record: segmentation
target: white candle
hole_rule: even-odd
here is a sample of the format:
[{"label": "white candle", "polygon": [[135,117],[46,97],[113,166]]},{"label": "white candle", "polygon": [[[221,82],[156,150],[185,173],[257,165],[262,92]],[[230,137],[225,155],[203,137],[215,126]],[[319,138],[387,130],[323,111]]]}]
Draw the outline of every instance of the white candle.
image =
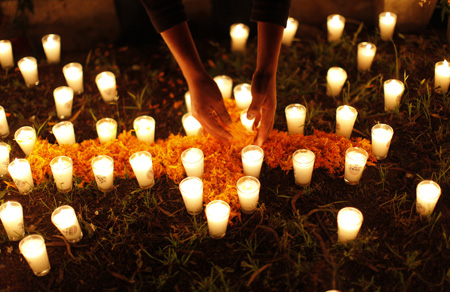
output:
[{"label": "white candle", "polygon": [[336,134],[339,135],[343,136],[349,139],[353,130],[353,127],[357,117],[358,112],[355,108],[351,106],[343,105],[344,106],[339,106],[336,111]]},{"label": "white candle", "polygon": [[341,209],[338,213],[337,217],[338,229],[338,242],[347,242],[356,239],[360,229],[363,222],[363,216],[361,212],[357,209],[352,207],[346,207]]},{"label": "white candle", "polygon": [[230,29],[231,43],[231,51],[234,52],[245,52],[246,47],[246,43],[249,35],[249,27],[241,23],[239,23],[231,25]]},{"label": "white candle", "polygon": [[253,132],[253,127],[255,120],[255,118],[251,119],[248,119],[247,116],[247,110],[245,110],[241,112],[240,116],[240,120],[242,124],[248,132]]},{"label": "white candle", "polygon": [[116,86],[116,79],[114,73],[113,73],[109,71],[106,71],[101,73],[96,76],[95,81],[99,90],[100,93],[104,101],[108,103],[113,103],[117,101],[118,99],[117,91]]},{"label": "white candle", "polygon": [[250,214],[254,212],[257,208],[257,204],[259,199],[260,183],[258,179],[252,176],[245,176],[240,178],[237,182],[237,189],[239,200],[241,210],[243,213]]},{"label": "white candle", "polygon": [[7,174],[8,174],[8,166],[10,162],[10,145],[4,142],[0,142],[0,177],[2,177]]},{"label": "white candle", "polygon": [[11,68],[14,67],[14,60],[13,55],[11,42],[8,40],[0,40],[0,63],[3,69]]},{"label": "white candle", "polygon": [[363,173],[368,156],[368,153],[364,149],[357,147],[351,147],[346,150],[345,159],[345,168],[344,181],[350,185],[354,185],[358,184],[361,177]]},{"label": "white candle", "polygon": [[116,139],[117,133],[117,123],[114,119],[108,118],[104,118],[99,120],[98,120],[96,124],[97,133],[99,138],[100,143],[105,143],[110,142]]},{"label": "white candle", "polygon": [[359,72],[364,72],[369,71],[373,62],[376,52],[376,46],[372,43],[366,42],[362,42],[358,44],[357,53],[357,68]]},{"label": "white candle", "polygon": [[59,145],[72,145],[76,143],[75,136],[74,128],[73,124],[69,121],[63,121],[53,126],[52,131]]},{"label": "white candle", "polygon": [[248,145],[242,149],[241,153],[241,157],[243,166],[243,171],[245,176],[253,176],[259,178],[261,170],[264,157],[264,152],[262,148],[256,145]]},{"label": "white candle", "polygon": [[34,184],[32,176],[31,169],[29,162],[25,159],[16,159],[10,163],[8,167],[8,170],[16,186],[21,194],[25,195],[31,192],[34,188]]},{"label": "white candle", "polygon": [[194,215],[200,214],[203,208],[203,183],[201,179],[197,177],[187,177],[181,181],[179,187],[186,209],[189,214]]},{"label": "white candle", "polygon": [[200,178],[203,176],[204,172],[204,155],[201,149],[195,148],[187,148],[181,155],[181,157],[182,163],[186,172],[187,176]]},{"label": "white candle", "polygon": [[67,82],[68,86],[72,88],[75,94],[80,94],[84,92],[83,77],[83,69],[81,64],[77,63],[69,63],[63,67],[63,73]]},{"label": "white candle", "polygon": [[155,183],[152,162],[152,157],[150,153],[146,151],[140,151],[133,154],[129,159],[131,165],[139,185],[141,189],[147,189],[152,187]]},{"label": "white candle", "polygon": [[51,217],[52,222],[64,236],[69,243],[75,243],[81,240],[83,236],[78,220],[76,216],[75,211],[72,207],[67,205],[63,205],[54,210]]},{"label": "white candle", "polygon": [[315,155],[312,151],[305,149],[300,149],[295,151],[293,155],[293,165],[294,171],[295,183],[300,186],[309,186],[311,182],[313,171],[315,159]]},{"label": "white candle", "polygon": [[329,96],[334,97],[338,96],[341,92],[344,85],[347,79],[347,74],[345,70],[339,67],[331,67],[327,72],[327,87],[326,94]]},{"label": "white candle", "polygon": [[8,201],[0,206],[0,218],[2,221],[5,230],[10,241],[17,241],[23,238],[25,233],[24,228],[23,214],[23,210],[21,204],[17,202],[13,201]]},{"label": "white candle", "polygon": [[67,86],[61,86],[56,88],[53,92],[54,97],[55,101],[57,115],[59,119],[65,119],[70,117],[72,113],[73,97],[74,93],[73,89]]},{"label": "white candle", "polygon": [[73,180],[73,163],[71,158],[66,156],[59,156],[52,159],[50,163],[51,168],[56,187],[57,187],[58,191],[65,193],[72,190]]},{"label": "white candle", "polygon": [[387,41],[391,39],[392,39],[395,27],[397,20],[397,16],[395,13],[391,12],[383,12],[379,14],[379,22],[380,36],[382,40]]},{"label": "white candle", "polygon": [[394,131],[389,125],[385,124],[377,124],[372,127],[371,131],[372,145],[372,152],[377,160],[381,160],[386,158],[389,150]]},{"label": "white candle", "polygon": [[300,104],[289,104],[285,109],[285,114],[287,123],[288,133],[292,135],[293,134],[299,134],[303,135],[304,131],[305,122],[306,116],[306,107]]},{"label": "white candle", "polygon": [[114,161],[111,157],[104,155],[100,155],[92,158],[91,164],[95,179],[99,190],[103,192],[107,192],[113,189],[113,185],[114,175],[113,176],[114,168]]},{"label": "white candle", "polygon": [[4,138],[8,136],[10,133],[9,126],[7,120],[5,111],[3,107],[1,105],[0,107],[0,138]]},{"label": "white candle", "polygon": [[214,76],[214,81],[215,81],[221,93],[223,98],[231,98],[232,94],[233,84],[232,78],[226,75],[220,75],[215,77]]},{"label": "white candle", "polygon": [[191,113],[187,113],[183,115],[182,119],[182,123],[187,136],[191,136],[198,135],[200,132],[201,134],[202,127],[199,121],[193,117]]},{"label": "white candle", "polygon": [[327,26],[328,38],[328,42],[332,43],[333,42],[338,42],[341,38],[344,30],[346,18],[342,16],[337,14],[332,14],[334,15],[329,15],[327,18]]},{"label": "white candle", "polygon": [[41,235],[33,234],[35,235],[29,235],[24,238],[20,241],[19,246],[20,251],[25,258],[33,272],[37,276],[43,276],[49,273],[51,267],[50,264],[44,239]]},{"label": "white candle", "polygon": [[393,110],[397,107],[399,106],[402,95],[404,91],[404,85],[402,81],[394,79],[389,79],[384,82],[384,94],[385,110],[388,111]]},{"label": "white candle", "polygon": [[15,132],[15,139],[26,156],[30,156],[28,155],[33,151],[36,140],[36,134],[35,129],[29,126],[25,126],[20,128]]},{"label": "white candle", "polygon": [[44,50],[48,63],[55,64],[59,63],[60,61],[61,43],[61,39],[59,35],[55,34],[47,34],[49,35],[45,35],[42,39],[42,43]]},{"label": "white candle", "polygon": [[18,66],[24,79],[25,83],[27,87],[33,87],[38,85],[39,83],[38,71],[37,60],[33,57],[25,57],[21,59],[20,59],[18,63]]},{"label": "white candle", "polygon": [[416,194],[416,208],[417,212],[422,216],[429,216],[433,212],[441,194],[441,189],[439,185],[435,182],[431,180],[423,180],[417,185]]},{"label": "white candle", "polygon": [[447,93],[449,87],[450,81],[450,67],[449,63],[445,60],[443,61],[437,62],[435,65],[435,74],[434,83],[435,91],[443,94]]},{"label": "white candle", "polygon": [[237,108],[243,110],[243,109],[247,109],[250,105],[252,101],[251,89],[251,85],[247,83],[243,83],[235,86],[233,90],[234,96],[236,103]]},{"label": "white candle", "polygon": [[296,33],[298,28],[298,24],[299,24],[297,20],[291,17],[289,17],[287,21],[287,23],[286,27],[283,32],[282,43],[284,45],[289,46],[291,45]]},{"label": "white candle", "polygon": [[225,201],[219,200],[212,200],[206,207],[206,211],[205,211],[207,218],[209,233],[212,238],[219,239],[224,237],[226,233],[230,212],[230,206]]},{"label": "white candle", "polygon": [[189,91],[187,91],[184,96],[185,98],[185,102],[188,114],[192,112],[191,107],[191,96]]},{"label": "white candle", "polygon": [[149,116],[144,115],[139,117],[138,117],[134,120],[133,125],[136,135],[139,141],[141,141],[150,144],[154,143],[155,133],[155,119]]}]

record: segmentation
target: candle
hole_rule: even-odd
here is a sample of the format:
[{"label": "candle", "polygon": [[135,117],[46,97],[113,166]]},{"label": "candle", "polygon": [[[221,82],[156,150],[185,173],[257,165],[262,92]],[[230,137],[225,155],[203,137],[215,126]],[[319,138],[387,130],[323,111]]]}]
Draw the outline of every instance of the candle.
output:
[{"label": "candle", "polygon": [[367,42],[362,42],[358,44],[357,53],[357,67],[359,72],[364,72],[369,71],[373,62],[376,52],[376,47],[374,44]]},{"label": "candle", "polygon": [[8,40],[0,40],[0,63],[3,69],[11,68],[14,67],[14,60],[13,55],[11,42]]},{"label": "candle", "polygon": [[297,185],[305,187],[310,185],[312,177],[315,159],[315,155],[312,151],[305,149],[299,149],[294,152],[293,157],[293,163],[295,182]]},{"label": "candle", "polygon": [[344,85],[347,79],[347,74],[345,70],[339,67],[331,67],[327,72],[327,89],[326,94],[329,96],[334,97],[338,96],[341,92]]},{"label": "candle", "polygon": [[402,81],[394,79],[389,79],[384,82],[384,95],[385,109],[386,111],[393,110],[397,107],[399,106],[402,95],[404,91],[404,85]]},{"label": "candle", "polygon": [[30,156],[28,155],[33,151],[36,140],[36,134],[35,129],[29,126],[25,126],[20,128],[15,132],[15,139],[26,156]]},{"label": "candle", "polygon": [[116,81],[114,73],[113,73],[109,71],[106,71],[101,73],[96,76],[95,81],[96,83],[100,93],[104,101],[108,103],[113,103],[117,101],[118,97],[116,87]]},{"label": "candle", "polygon": [[70,121],[63,121],[53,126],[52,131],[59,145],[72,145],[76,143],[75,138],[74,126],[73,125]]},{"label": "candle", "polygon": [[347,138],[350,138],[353,128],[355,122],[357,117],[358,112],[355,108],[351,106],[343,105],[344,106],[339,106],[336,111],[336,134],[339,135],[343,136]]},{"label": "candle", "polygon": [[20,59],[18,63],[18,66],[24,79],[25,83],[27,87],[33,87],[38,85],[39,83],[38,71],[37,60],[33,57],[25,57],[21,59]]},{"label": "candle", "polygon": [[416,194],[416,211],[422,216],[429,216],[433,212],[441,194],[441,189],[439,185],[435,182],[431,180],[423,180],[417,185]]},{"label": "candle", "polygon": [[198,120],[193,117],[191,113],[187,113],[183,115],[182,119],[182,123],[187,136],[192,136],[197,135],[201,132],[202,128],[202,126],[198,121]]},{"label": "candle", "polygon": [[282,43],[284,45],[289,46],[291,45],[296,33],[298,28],[298,24],[299,24],[297,20],[291,17],[289,17],[287,21],[287,23],[286,27],[283,32]]},{"label": "candle", "polygon": [[241,157],[243,166],[243,171],[245,176],[253,176],[259,178],[261,170],[264,157],[264,152],[262,148],[256,145],[248,145],[242,149],[241,153]]},{"label": "candle", "polygon": [[98,189],[103,192],[107,192],[113,189],[113,183],[114,161],[111,157],[104,155],[100,155],[92,158],[91,164],[94,175],[97,185]]},{"label": "candle", "polygon": [[346,19],[342,16],[337,14],[332,14],[327,17],[327,26],[328,38],[328,42],[332,43],[333,42],[339,42],[342,36],[345,24]]},{"label": "candle", "polygon": [[114,119],[108,118],[105,118],[98,120],[96,124],[96,128],[100,143],[105,143],[110,142],[116,139],[117,133],[117,123]]},{"label": "candle", "polygon": [[203,184],[201,179],[197,177],[187,177],[181,181],[179,187],[186,209],[189,214],[194,215],[200,214],[203,208]]},{"label": "candle", "polygon": [[34,187],[34,184],[32,176],[31,169],[29,162],[25,159],[16,159],[10,163],[8,167],[8,170],[19,192],[24,195],[31,193]]},{"label": "candle", "polygon": [[4,138],[8,136],[10,133],[5,111],[3,107],[1,105],[0,107],[0,138]]},{"label": "candle", "polygon": [[371,130],[372,146],[372,152],[377,160],[381,160],[386,158],[389,150],[394,131],[389,125],[385,124],[378,124],[373,126]]},{"label": "candle", "polygon": [[133,154],[129,159],[131,165],[139,185],[141,189],[147,189],[152,187],[155,183],[152,162],[152,156],[149,152],[145,151],[140,151]]},{"label": "candle", "polygon": [[54,210],[51,217],[52,222],[64,236],[68,242],[73,243],[79,242],[83,236],[78,220],[76,216],[75,211],[72,207],[67,205],[63,205]]},{"label": "candle", "polygon": [[345,159],[345,168],[344,181],[350,185],[354,185],[358,184],[361,177],[363,173],[368,156],[368,153],[364,149],[357,147],[351,147],[346,150]]},{"label": "candle", "polygon": [[231,25],[230,29],[231,43],[231,51],[234,52],[245,52],[246,47],[246,43],[249,35],[249,27],[241,23],[239,23]]},{"label": "candle", "polygon": [[363,216],[361,212],[357,209],[352,207],[346,207],[341,209],[338,213],[337,217],[338,229],[338,242],[347,242],[356,239],[360,229],[363,222]]},{"label": "candle", "polygon": [[10,145],[4,142],[0,142],[0,177],[2,177],[7,174],[8,174],[8,166],[10,162]]},{"label": "candle", "polygon": [[303,135],[306,115],[306,107],[300,104],[289,104],[285,109],[285,114],[287,123],[288,133],[292,135],[293,134],[299,134]]},{"label": "candle", "polygon": [[241,211],[244,213],[249,214],[253,213],[257,208],[257,204],[259,199],[260,183],[258,179],[252,176],[245,176],[240,178],[237,182],[237,189]]},{"label": "candle", "polygon": [[447,93],[449,87],[450,81],[450,68],[449,63],[445,60],[443,61],[437,62],[435,65],[435,74],[434,83],[435,91],[443,94]]},{"label": "candle", "polygon": [[241,112],[240,116],[240,120],[242,124],[248,132],[253,132],[253,127],[255,120],[255,118],[251,119],[248,119],[247,116],[247,110],[245,110]]},{"label": "candle", "polygon": [[20,241],[19,246],[20,251],[28,263],[33,272],[37,276],[43,276],[49,273],[51,267],[50,265],[46,247],[44,239],[41,235],[36,234],[32,235],[28,235]]},{"label": "candle", "polygon": [[189,91],[187,91],[184,96],[185,98],[185,102],[188,114],[192,112],[191,107],[191,96]]},{"label": "candle", "polygon": [[224,201],[220,200],[212,200],[206,207],[206,211],[205,211],[207,218],[209,233],[211,237],[215,239],[219,239],[224,237],[226,233],[230,212],[230,208],[229,204]]},{"label": "candle", "polygon": [[17,241],[23,238],[25,233],[24,228],[23,214],[23,210],[21,204],[17,202],[13,201],[8,201],[0,206],[0,218],[2,221],[5,230],[10,241]]},{"label": "candle", "polygon": [[47,34],[49,35],[45,35],[42,39],[42,43],[47,60],[47,62],[52,64],[56,64],[60,62],[61,43],[61,39],[59,35],[55,34]]},{"label": "candle", "polygon": [[55,180],[55,184],[58,190],[59,191],[64,193],[72,191],[73,171],[73,163],[71,158],[66,156],[59,156],[52,159],[50,163],[51,168],[54,180]]},{"label": "candle", "polygon": [[70,117],[72,113],[73,97],[74,93],[73,89],[67,86],[61,86],[56,88],[53,92],[54,97],[55,101],[57,115],[59,119],[65,119]]},{"label": "candle", "polygon": [[233,81],[232,81],[231,77],[230,77],[226,75],[220,75],[215,77],[214,76],[214,81],[215,81],[221,93],[223,98],[231,98],[232,94]]},{"label": "candle", "polygon": [[397,15],[395,13],[389,12],[383,12],[379,14],[379,22],[380,36],[382,40],[387,41],[391,39],[392,39],[397,19]]},{"label": "candle", "polygon": [[67,82],[68,86],[72,88],[75,94],[80,94],[84,92],[83,79],[83,69],[81,64],[77,63],[69,63],[63,67],[63,73]]},{"label": "candle", "polygon": [[251,85],[247,83],[243,83],[235,86],[233,90],[237,108],[240,109],[247,109],[250,105],[252,101],[251,89]]},{"label": "candle", "polygon": [[203,176],[204,172],[204,155],[201,149],[195,148],[187,148],[181,155],[181,157],[182,163],[186,172],[187,176],[200,178]]},{"label": "candle", "polygon": [[155,121],[152,117],[144,115],[138,117],[134,120],[133,125],[136,135],[139,141],[141,141],[150,144],[154,143],[155,133]]}]

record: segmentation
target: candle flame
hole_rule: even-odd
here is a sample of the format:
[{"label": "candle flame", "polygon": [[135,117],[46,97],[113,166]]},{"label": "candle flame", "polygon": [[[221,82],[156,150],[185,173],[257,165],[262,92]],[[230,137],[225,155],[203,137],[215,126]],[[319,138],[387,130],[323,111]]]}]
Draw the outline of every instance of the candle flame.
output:
[{"label": "candle flame", "polygon": [[447,63],[446,59],[444,59],[443,64],[444,66],[448,67],[448,61]]}]

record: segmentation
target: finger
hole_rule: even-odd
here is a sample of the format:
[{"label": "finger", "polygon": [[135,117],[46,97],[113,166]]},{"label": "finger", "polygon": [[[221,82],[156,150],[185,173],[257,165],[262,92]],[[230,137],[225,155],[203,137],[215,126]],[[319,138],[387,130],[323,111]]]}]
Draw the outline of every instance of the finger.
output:
[{"label": "finger", "polygon": [[252,90],[252,100],[251,104],[248,109],[247,113],[247,117],[248,119],[252,119],[256,117],[260,112],[262,106],[264,102],[264,96],[263,96],[255,91],[256,90]]},{"label": "finger", "polygon": [[199,117],[199,121],[202,125],[205,131],[221,142],[224,143],[228,143],[232,140],[232,135],[222,127],[214,117],[213,115],[207,115],[205,116]]},{"label": "finger", "polygon": [[226,125],[230,125],[232,122],[232,120],[227,110],[223,101],[222,99],[221,101],[216,104],[213,105],[213,108],[219,117],[222,122]]},{"label": "finger", "polygon": [[268,137],[270,134],[273,128],[274,122],[274,113],[265,111],[263,109],[261,123],[258,132],[257,136],[255,140],[255,144],[259,146],[263,146],[262,145]]}]

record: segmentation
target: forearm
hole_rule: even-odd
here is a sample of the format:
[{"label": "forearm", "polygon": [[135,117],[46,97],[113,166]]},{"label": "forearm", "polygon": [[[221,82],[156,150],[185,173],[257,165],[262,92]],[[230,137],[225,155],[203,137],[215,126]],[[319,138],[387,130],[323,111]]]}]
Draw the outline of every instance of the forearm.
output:
[{"label": "forearm", "polygon": [[257,64],[255,72],[259,74],[268,75],[272,75],[276,74],[278,62],[278,58],[280,53],[281,43],[284,27],[276,24],[265,22],[258,22],[258,33],[257,56]]}]

